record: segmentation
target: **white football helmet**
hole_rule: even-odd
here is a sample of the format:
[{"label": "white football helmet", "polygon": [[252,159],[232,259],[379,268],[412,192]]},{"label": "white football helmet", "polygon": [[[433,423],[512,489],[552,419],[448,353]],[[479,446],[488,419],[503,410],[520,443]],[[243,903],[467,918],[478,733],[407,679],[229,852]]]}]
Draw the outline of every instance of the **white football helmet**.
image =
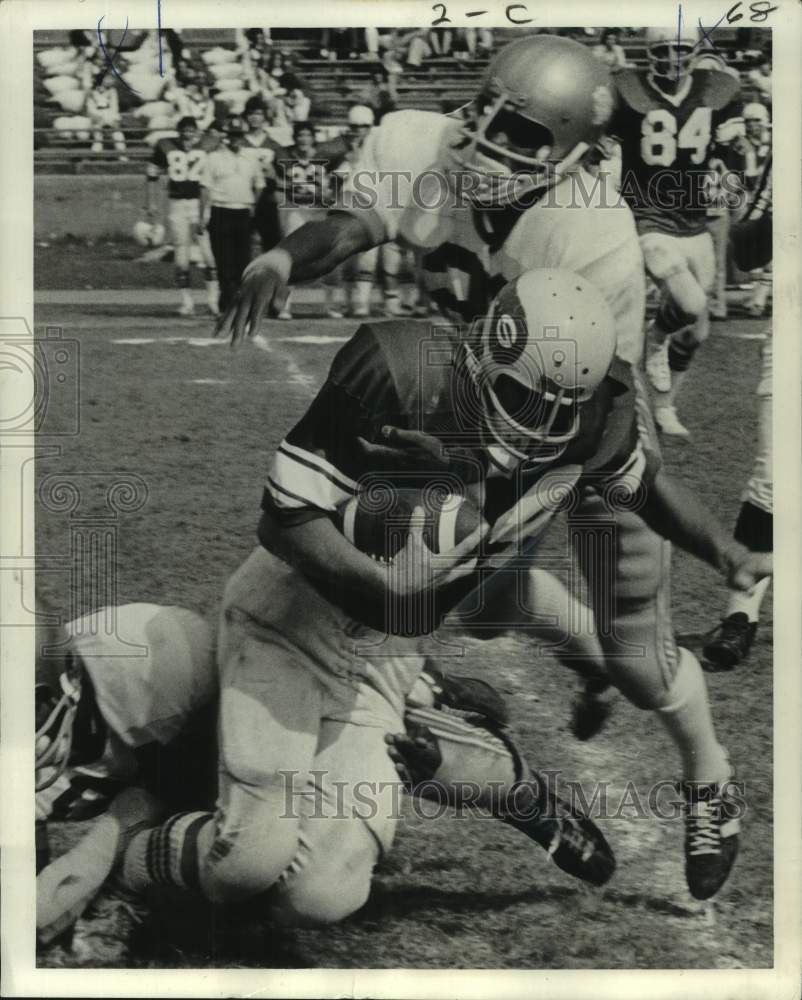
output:
[{"label": "white football helmet", "polygon": [[647,28],[645,34],[646,47],[652,77],[681,82],[690,74],[696,54],[701,50],[698,46],[699,34],[696,29],[683,26],[680,30],[669,28]]},{"label": "white football helmet", "polygon": [[133,229],[133,235],[136,242],[142,246],[151,247],[161,246],[164,241],[165,237],[165,227],[159,223],[152,223],[145,220],[140,220],[135,225]]},{"label": "white football helmet", "polygon": [[477,321],[473,349],[467,349],[467,367],[478,392],[481,415],[481,432],[485,444],[503,456],[503,465],[509,469],[522,462],[543,462],[555,460],[579,431],[579,405],[590,399],[607,374],[615,354],[616,332],[613,316],[602,293],[587,280],[569,270],[541,269],[526,272],[505,286],[490,306],[489,315]]},{"label": "white football helmet", "polygon": [[555,35],[543,34],[517,39],[503,48],[491,61],[476,101],[465,110],[466,123],[450,155],[450,173],[462,177],[462,194],[481,207],[493,207],[518,202],[530,192],[552,184],[602,136],[616,104],[608,68],[581,43]]},{"label": "white football helmet", "polygon": [[[35,789],[38,793],[53,784],[67,768],[71,755],[74,724],[81,698],[83,665],[73,649],[67,631],[61,626],[36,625],[35,689]],[[37,605],[37,616],[45,617],[45,610]]]},{"label": "white football helmet", "polygon": [[758,102],[750,102],[745,105],[743,109],[743,120],[747,137],[754,141],[761,141],[765,135],[766,130],[770,128],[770,118],[768,110],[764,105]]}]

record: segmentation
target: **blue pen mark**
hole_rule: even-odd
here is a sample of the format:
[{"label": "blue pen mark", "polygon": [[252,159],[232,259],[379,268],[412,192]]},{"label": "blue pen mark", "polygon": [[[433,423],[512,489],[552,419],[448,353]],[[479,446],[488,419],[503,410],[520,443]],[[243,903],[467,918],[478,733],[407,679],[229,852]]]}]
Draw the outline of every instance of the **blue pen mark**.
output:
[{"label": "blue pen mark", "polygon": [[[108,69],[130,90],[134,93],[139,93],[132,87],[131,87],[117,69],[115,64],[115,60],[121,49],[127,35],[128,25],[128,18],[126,18],[126,22],[122,37],[119,43],[111,56],[109,54],[104,42],[101,32],[101,25],[106,15],[102,15],[98,21],[97,30],[98,41],[102,52],[106,59]],[[98,84],[105,74],[105,69],[103,74],[98,77]]]},{"label": "blue pen mark", "polygon": [[709,29],[705,29],[701,21],[701,18],[698,19],[699,26],[702,36],[697,44],[695,48],[707,41],[710,48],[715,49],[715,45],[710,37],[724,20],[729,16],[726,12],[713,27]]},{"label": "blue pen mark", "polygon": [[161,0],[157,0],[157,32],[159,44],[159,73],[162,78],[164,76],[163,63],[163,43],[161,25]]},{"label": "blue pen mark", "polygon": [[676,48],[676,78],[678,82],[681,75],[681,42],[682,20],[682,5],[678,4],[678,11],[677,43]]}]

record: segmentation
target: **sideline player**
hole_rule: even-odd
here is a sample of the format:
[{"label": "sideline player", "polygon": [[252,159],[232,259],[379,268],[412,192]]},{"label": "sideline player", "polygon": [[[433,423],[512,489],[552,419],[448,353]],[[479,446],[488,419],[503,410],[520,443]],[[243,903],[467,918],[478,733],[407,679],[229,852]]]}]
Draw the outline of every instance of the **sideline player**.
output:
[{"label": "sideline player", "polygon": [[[734,530],[734,539],[754,552],[769,553],[773,551],[772,388],[773,335],[770,324],[762,349],[760,378],[756,392],[758,399],[758,447],[752,472],[742,496],[742,502]],[[770,584],[767,577],[748,592],[731,591],[724,618],[703,651],[706,659],[720,669],[732,669],[748,656],[757,630],[761,606]],[[733,227],[733,253],[737,265],[744,270],[769,267],[772,259],[772,162],[770,153],[761,173],[752,183],[752,197],[743,220]]]},{"label": "sideline player", "polygon": [[690,435],[677,416],[676,400],[696,349],[709,335],[708,297],[715,279],[714,245],[706,223],[710,161],[716,141],[731,137],[740,118],[738,79],[723,69],[697,69],[693,63],[700,50],[697,31],[648,28],[645,35],[650,66],[645,70],[625,69],[614,76],[619,102],[607,131],[622,145],[622,193],[635,214],[646,270],[661,289],[661,303],[651,329],[651,347],[645,369],[655,391],[654,418],[663,434],[686,438]]},{"label": "sideline player", "polygon": [[208,309],[214,316],[218,315],[218,285],[214,259],[207,234],[196,235],[200,219],[200,185],[207,154],[202,145],[203,138],[193,117],[182,117],[177,124],[178,137],[174,139],[164,138],[157,143],[147,170],[145,209],[147,220],[152,223],[155,213],[153,190],[161,174],[166,174],[169,206],[167,215],[173,244],[176,273],[176,284],[181,293],[180,316],[194,315],[194,305],[190,289],[190,264],[193,248],[197,246],[203,266]]},{"label": "sideline player", "polygon": [[[315,775],[325,802],[339,790],[350,807],[363,780],[375,789],[388,779],[382,734],[399,731],[405,697],[426,664],[436,623],[482,588],[494,627],[520,625],[516,602],[502,599],[509,585],[529,584],[537,538],[565,499],[577,500],[590,484],[605,505],[632,508],[656,530],[721,569],[734,585],[751,586],[764,563],[730,540],[696,499],[662,473],[647,413],[627,365],[614,361],[616,326],[601,293],[574,272],[530,271],[509,284],[463,340],[457,327],[437,343],[439,362],[421,365],[429,331],[407,321],[362,326],[339,354],[319,395],[276,452],[264,497],[259,546],[229,581],[225,593],[218,654],[221,676],[221,764],[218,812],[192,833],[166,826],[134,838],[124,866],[130,884],[142,887],[159,878],[146,861],[157,850],[168,852],[162,870],[179,873],[213,900],[244,898],[274,885],[279,919],[339,919],[366,899],[374,863],[392,841],[395,822],[387,803],[378,798],[367,827],[342,822],[329,824],[287,812],[287,777]],[[729,759],[715,736],[701,669],[689,651],[676,649],[665,609],[665,541],[655,563],[649,540],[630,532],[616,537],[614,598],[603,584],[594,595],[594,611],[605,626],[602,639],[609,675],[638,707],[654,709],[681,751],[686,802],[686,872],[692,894],[707,899],[724,883],[736,855],[738,819],[731,814]],[[448,466],[489,522],[443,556],[432,557],[414,514],[405,546],[390,564],[375,562],[346,540],[336,523],[336,511],[378,474],[389,485],[442,481],[443,466],[435,463],[445,442],[457,456]],[[647,600],[630,584],[642,576],[644,561],[656,582]],[[404,464],[392,442],[418,441]],[[303,784],[289,788],[291,802],[302,796]],[[398,428],[389,438],[382,431],[387,422]],[[537,595],[524,606],[537,609]]]}]

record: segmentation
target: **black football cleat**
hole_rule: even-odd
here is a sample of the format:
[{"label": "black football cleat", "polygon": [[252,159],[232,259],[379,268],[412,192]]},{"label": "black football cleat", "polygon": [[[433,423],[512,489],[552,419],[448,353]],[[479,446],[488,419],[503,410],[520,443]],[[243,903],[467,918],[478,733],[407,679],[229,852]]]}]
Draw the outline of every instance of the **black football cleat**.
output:
[{"label": "black football cleat", "polygon": [[722,784],[717,783],[704,785],[694,782],[683,782],[683,792],[685,799],[685,845],[686,879],[691,895],[700,900],[709,899],[719,891],[727,879],[738,853],[739,811],[729,789],[731,779]]},{"label": "black football cleat", "polygon": [[576,697],[572,705],[572,712],[570,726],[572,734],[580,741],[587,741],[599,733],[612,713],[616,693],[607,680],[594,678],[587,681]]},{"label": "black football cleat", "polygon": [[509,724],[509,711],[501,695],[486,681],[472,677],[444,673],[428,663],[421,675],[421,679],[429,685],[434,697],[434,707],[438,709],[445,707],[452,710],[481,716],[496,725],[505,726]]},{"label": "black football cleat", "polygon": [[574,808],[550,789],[547,778],[519,782],[510,797],[507,808],[496,812],[498,818],[522,832],[544,848],[554,864],[569,875],[596,886],[604,885],[613,875],[616,867],[615,856],[605,837],[591,818]]},{"label": "black football cleat", "polygon": [[703,648],[703,657],[718,670],[731,670],[748,657],[758,627],[756,622],[750,622],[745,612],[737,612],[722,620],[713,637]]}]

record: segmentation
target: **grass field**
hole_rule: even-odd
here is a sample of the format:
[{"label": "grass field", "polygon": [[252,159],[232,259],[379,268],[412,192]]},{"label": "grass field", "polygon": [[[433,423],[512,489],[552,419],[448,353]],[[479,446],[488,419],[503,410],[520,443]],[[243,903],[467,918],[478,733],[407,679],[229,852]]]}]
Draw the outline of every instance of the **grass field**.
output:
[{"label": "grass field", "polygon": [[[697,905],[684,888],[681,821],[633,816],[632,808],[600,823],[617,852],[618,873],[605,890],[589,890],[548,865],[544,854],[519,835],[491,821],[468,817],[424,820],[408,810],[392,853],[377,872],[372,897],[363,911],[342,924],[325,930],[278,931],[251,912],[216,913],[185,900],[160,900],[158,906],[137,906],[134,930],[102,900],[80,923],[72,945],[62,941],[39,953],[40,965],[481,968],[734,968],[771,966],[772,927],[771,608],[769,603],[750,661],[736,673],[707,675],[721,740],[730,747],[748,798],[739,862],[726,886],[712,905]],[[302,319],[272,326],[270,351],[250,346],[235,352],[207,338],[209,321],[176,319],[166,308],[151,306],[144,290],[139,307],[40,306],[36,313],[37,332],[54,324],[80,343],[80,402],[68,392],[51,400],[53,427],[79,407],[80,434],[41,442],[60,445],[60,454],[37,461],[37,479],[55,474],[82,484],[81,516],[102,513],[106,488],[121,474],[136,474],[146,483],[147,499],[142,508],[117,518],[116,600],[183,604],[213,618],[224,581],[254,545],[262,485],[271,451],[307,405],[351,323]],[[526,640],[507,639],[468,647],[458,669],[488,678],[508,697],[521,743],[535,765],[559,768],[568,779],[608,782],[612,800],[632,781],[643,796],[657,780],[676,780],[678,763],[659,723],[620,700],[606,730],[588,745],[576,742],[566,729],[574,680],[552,658],[536,656]],[[753,455],[755,399],[762,323],[737,319],[717,326],[698,356],[681,408],[694,435],[691,445],[667,443],[666,464],[700,494],[727,526],[732,525]],[[696,651],[719,618],[726,592],[714,572],[681,553],[674,567],[674,610],[677,632]],[[71,515],[40,506],[36,515],[40,559],[70,555]],[[42,575],[41,587],[57,608],[68,610],[69,574],[54,569]],[[53,831],[54,850],[63,850],[84,830],[64,826]]]}]

